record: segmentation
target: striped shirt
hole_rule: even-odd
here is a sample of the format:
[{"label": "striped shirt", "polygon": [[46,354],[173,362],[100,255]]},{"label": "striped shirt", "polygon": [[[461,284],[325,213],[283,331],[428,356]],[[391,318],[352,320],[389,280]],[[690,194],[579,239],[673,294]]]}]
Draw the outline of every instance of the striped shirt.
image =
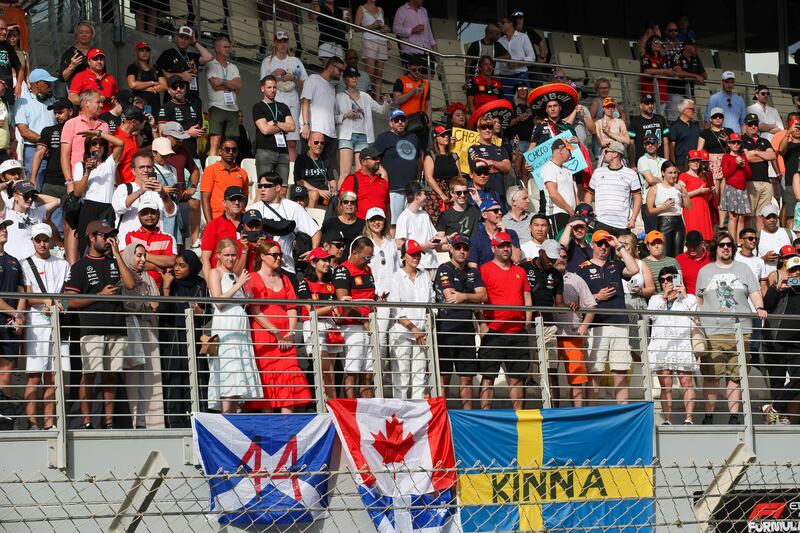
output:
[{"label": "striped shirt", "polygon": [[641,187],[638,176],[632,169],[625,167],[615,170],[605,167],[601,167],[595,170],[589,183],[589,187],[595,194],[595,212],[597,221],[615,228],[626,228],[630,212],[631,194],[635,192],[641,192]]}]

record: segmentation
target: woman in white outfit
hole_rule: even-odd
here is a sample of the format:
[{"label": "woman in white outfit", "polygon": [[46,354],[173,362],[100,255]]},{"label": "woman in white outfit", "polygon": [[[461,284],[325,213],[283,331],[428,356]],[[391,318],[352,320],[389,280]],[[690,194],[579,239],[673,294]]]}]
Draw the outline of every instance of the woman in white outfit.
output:
[{"label": "woman in white outfit", "polygon": [[[243,305],[235,304],[215,304],[211,327],[212,337],[219,336],[217,355],[209,357],[209,371],[208,400],[210,409],[219,410],[224,413],[235,413],[239,402],[245,399],[261,398],[263,389],[255,361],[254,352],[251,340],[249,320]],[[216,250],[218,265],[210,272],[209,291],[213,298],[246,298],[243,289],[251,277],[245,269],[238,278],[234,270],[239,252],[237,243],[230,238],[220,240]]]},{"label": "woman in white outfit", "polygon": [[[364,228],[363,235],[371,240],[374,246],[373,256],[369,264],[374,278],[376,294],[380,297],[389,294],[391,286],[391,280],[397,273],[399,269],[399,263],[398,250],[394,241],[391,237],[383,209],[375,207],[368,210],[366,214],[366,224]],[[388,336],[390,312],[390,307],[378,307],[376,311],[379,330],[379,340],[381,348],[381,358],[385,360],[388,353],[389,340]]]},{"label": "woman in white outfit", "polygon": [[[427,344],[426,321],[427,309],[420,307],[397,307],[391,309],[394,321],[390,331],[391,344],[393,399],[407,399],[410,390],[410,399],[423,399],[427,382]],[[401,247],[403,266],[397,275],[393,276],[388,300],[399,304],[404,302],[415,303],[433,303],[435,297],[430,277],[426,270],[418,268],[422,257],[423,250],[420,244],[413,240],[408,240]]]},{"label": "woman in white outfit", "polygon": [[[263,59],[260,70],[260,79],[269,74],[273,75],[278,80],[275,101],[283,103],[288,106],[295,124],[299,124],[300,102],[300,95],[304,83],[308,76],[303,64],[299,59],[288,54],[288,46],[289,34],[283,31],[276,31],[273,40],[272,54]],[[289,151],[290,161],[294,161],[296,157],[296,143],[300,138],[298,128],[294,131],[287,133],[286,138]]]},{"label": "woman in white outfit", "polygon": [[[648,345],[648,352],[652,369],[657,373],[661,389],[661,403],[664,425],[671,425],[673,375],[677,373],[683,393],[683,398],[686,415],[684,424],[693,424],[693,417],[695,394],[692,374],[698,370],[698,364],[693,352],[691,334],[691,320],[689,316],[681,315],[660,315],[652,317],[651,339]],[[698,307],[695,295],[688,294],[682,283],[676,283],[678,275],[677,268],[667,265],[660,271],[659,279],[663,293],[654,295],[649,302],[648,309],[688,312],[696,311]]]},{"label": "woman in white outfit", "polygon": [[[388,57],[388,50],[391,44],[387,39],[369,32],[363,32],[362,43],[362,56],[366,65],[366,70],[371,79],[374,97],[378,98],[382,93],[382,85],[384,65]],[[376,0],[367,0],[367,2],[357,8],[354,21],[356,27],[360,26],[381,33],[388,33],[392,30],[385,22],[383,8],[376,5]],[[357,27],[355,31],[360,31]]]},{"label": "woman in white outfit", "polygon": [[[131,300],[124,303],[128,340],[124,364],[126,388],[133,428],[164,429],[163,393],[161,375],[158,323],[158,303],[136,300]],[[123,260],[133,274],[136,284],[133,289],[122,288],[122,295],[143,296],[160,296],[160,292],[154,280],[145,270],[147,255],[145,247],[141,244],[127,246],[122,253]]]}]

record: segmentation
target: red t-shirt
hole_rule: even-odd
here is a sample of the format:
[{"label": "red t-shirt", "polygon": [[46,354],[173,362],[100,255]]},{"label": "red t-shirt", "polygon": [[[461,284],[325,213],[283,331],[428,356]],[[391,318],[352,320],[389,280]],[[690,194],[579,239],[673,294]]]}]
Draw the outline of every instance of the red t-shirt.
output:
[{"label": "red t-shirt", "polygon": [[[142,244],[145,248],[148,254],[156,255],[171,256],[178,255],[173,237],[157,229],[154,231],[150,231],[141,226],[138,230],[130,232],[126,235],[126,247],[131,245]],[[155,270],[147,270],[148,274],[153,278],[159,288],[162,286],[162,277],[161,273]]]},{"label": "red t-shirt", "polygon": [[[340,189],[342,191],[355,191],[357,196],[357,203],[356,218],[365,219],[367,211],[373,207],[381,208],[388,216],[389,198],[389,184],[387,180],[378,175],[370,177],[360,169],[357,172],[346,177]],[[358,189],[355,188],[354,181],[357,177],[358,181]]]},{"label": "red t-shirt", "polygon": [[489,102],[502,98],[502,83],[498,80],[494,78],[487,78],[479,74],[470,79],[466,86],[466,94],[473,96],[473,104],[476,109]]},{"label": "red t-shirt", "polygon": [[135,177],[131,165],[133,156],[138,152],[139,148],[136,141],[136,137],[127,133],[121,128],[117,128],[114,134],[115,137],[123,140],[124,144],[121,156],[117,166],[117,169],[121,179],[121,183],[131,183],[135,181]]},{"label": "red t-shirt", "polygon": [[211,268],[215,267],[217,263],[216,254],[216,246],[222,239],[229,238],[235,240],[241,253],[242,247],[240,240],[240,236],[237,230],[238,225],[229,219],[223,213],[223,215],[213,219],[206,225],[201,238],[201,251],[211,251]]},{"label": "red t-shirt", "polygon": [[[512,265],[507,269],[502,268],[493,260],[483,264],[480,268],[480,274],[486,288],[488,299],[487,304],[494,305],[505,305],[524,306],[524,292],[530,292],[531,288],[525,270],[517,265]],[[483,313],[491,331],[505,333],[516,333],[524,331],[525,310],[487,310]]]},{"label": "red t-shirt", "polygon": [[689,257],[688,253],[684,252],[676,256],[676,260],[679,265],[683,279],[683,283],[686,288],[687,294],[696,294],[696,285],[698,274],[700,269],[711,262],[708,250],[705,253],[702,257],[696,259]]},{"label": "red t-shirt", "polygon": [[98,91],[104,99],[101,108],[101,113],[110,111],[113,107],[111,98],[117,94],[118,90],[117,82],[112,74],[105,73],[99,77],[88,68],[74,75],[70,85],[69,92],[79,94],[91,90]]},{"label": "red t-shirt", "polygon": [[[346,289],[354,301],[375,301],[375,288],[374,279],[369,266],[362,268],[357,267],[349,261],[345,261],[334,273],[333,285],[335,289]],[[372,309],[370,306],[356,307],[363,317],[367,317]],[[342,322],[345,324],[362,324],[362,322],[357,320],[347,319]],[[352,309],[352,306],[344,309],[345,313]]]}]

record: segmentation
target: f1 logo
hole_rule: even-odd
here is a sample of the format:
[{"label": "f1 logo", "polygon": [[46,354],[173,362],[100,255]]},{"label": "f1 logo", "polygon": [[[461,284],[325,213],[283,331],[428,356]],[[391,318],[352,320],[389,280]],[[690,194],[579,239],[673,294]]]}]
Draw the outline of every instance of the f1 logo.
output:
[{"label": "f1 logo", "polygon": [[749,516],[749,520],[768,518],[776,519],[780,518],[786,505],[786,502],[772,502],[768,503],[760,503],[755,505]]}]

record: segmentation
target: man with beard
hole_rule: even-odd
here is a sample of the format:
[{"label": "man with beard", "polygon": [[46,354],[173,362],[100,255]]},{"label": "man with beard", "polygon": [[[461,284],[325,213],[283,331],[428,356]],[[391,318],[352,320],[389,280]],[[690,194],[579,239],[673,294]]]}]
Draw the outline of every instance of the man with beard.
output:
[{"label": "man with beard", "polygon": [[394,83],[392,95],[394,104],[409,117],[415,116],[415,134],[418,135],[420,147],[424,152],[427,148],[427,140],[431,118],[430,85],[423,77],[425,67],[424,64],[425,60],[422,55],[417,54],[410,59],[407,68],[409,73],[398,78]]},{"label": "man with beard", "polygon": [[187,95],[189,85],[181,76],[175,75],[168,78],[168,90],[169,98],[159,110],[158,119],[160,134],[164,135],[163,128],[166,123],[173,122],[179,123],[189,137],[182,142],[190,152],[194,158],[198,157],[197,148],[197,139],[205,135],[205,131],[202,127],[202,112],[199,106],[188,100]]},{"label": "man with beard", "polygon": [[307,143],[312,131],[319,132],[325,136],[325,149],[322,156],[328,168],[336,168],[338,152],[336,147],[338,146],[335,120],[335,107],[336,103],[335,90],[331,83],[340,79],[345,67],[344,63],[339,57],[332,57],[327,60],[325,68],[320,74],[311,75],[304,83],[300,101],[301,109],[301,121],[302,127],[300,135]]},{"label": "man with beard", "polygon": [[[98,301],[89,297],[69,300],[69,310],[83,310],[78,315],[81,332],[80,342],[82,369],[79,393],[81,413],[83,417],[81,429],[92,429],[90,398],[96,373],[100,373],[103,386],[103,429],[113,429],[114,402],[116,398],[115,383],[115,373],[123,371],[123,361],[127,346],[127,335],[123,302]],[[93,221],[87,227],[89,246],[88,253],[74,264],[64,285],[64,292],[68,294],[103,295],[115,295],[120,293],[122,285],[132,290],[136,283],[133,273],[127,267],[119,251],[116,229],[102,221]]]},{"label": "man with beard", "polygon": [[[397,218],[406,209],[405,187],[409,182],[417,180],[420,173],[422,161],[420,143],[416,134],[407,131],[408,121],[408,116],[402,109],[395,109],[389,116],[389,130],[378,135],[373,146],[380,155],[380,161],[387,174],[390,188],[391,218],[391,225],[396,224]],[[363,150],[360,155],[363,159]]]},{"label": "man with beard", "polygon": [[125,247],[132,245],[135,246],[141,244],[147,252],[146,270],[160,288],[162,283],[162,277],[161,272],[173,268],[175,264],[177,253],[177,247],[172,236],[161,231],[159,225],[161,213],[159,205],[151,199],[140,202],[138,209],[138,218],[141,225],[139,229],[128,233],[125,238]]},{"label": "man with beard", "polygon": [[669,129],[666,119],[661,115],[655,113],[655,99],[652,94],[642,94],[639,106],[641,112],[640,116],[631,116],[628,126],[628,134],[633,139],[633,143],[628,145],[628,151],[629,161],[635,162],[645,155],[645,149],[644,142],[646,138],[651,136],[655,138],[658,149],[657,156],[670,160],[670,146],[668,141]]},{"label": "man with beard", "polygon": [[204,227],[201,244],[201,261],[203,265],[203,278],[209,279],[211,269],[216,266],[216,246],[222,239],[229,238],[239,243],[240,253],[235,269],[239,273],[244,267],[247,256],[240,252],[246,249],[247,237],[238,238],[238,228],[241,222],[243,212],[248,198],[240,186],[230,186],[225,190],[223,203],[224,211],[222,215],[212,220]]},{"label": "man with beard", "polygon": [[382,209],[387,216],[391,216],[389,211],[390,205],[390,186],[387,180],[379,174],[382,160],[379,151],[373,146],[369,146],[360,152],[361,168],[351,175],[344,178],[339,189],[342,193],[346,191],[354,192],[358,199],[357,208],[355,216],[360,219],[364,220],[369,209],[376,207]]},{"label": "man with beard", "polygon": [[[187,97],[199,108],[201,107],[199,89],[197,77],[199,68],[212,60],[213,56],[195,37],[193,28],[181,25],[178,29],[175,39],[175,47],[162,52],[155,65],[160,68],[168,79],[175,75],[187,83]],[[197,51],[189,51],[190,46],[194,47]]]},{"label": "man with beard", "polygon": [[[236,164],[236,158],[238,151],[238,145],[235,139],[225,139],[221,144],[220,154],[221,159],[213,164],[206,167],[201,180],[201,197],[203,213],[207,222],[223,214],[222,202],[226,190],[232,186],[240,187],[242,191],[249,191],[249,178],[246,172]],[[247,194],[245,194],[245,202],[247,199]]]},{"label": "man with beard", "polygon": [[39,190],[42,186],[44,181],[44,172],[47,166],[39,167],[39,175],[31,174],[32,162],[42,130],[46,127],[55,125],[56,121],[54,115],[48,108],[55,101],[52,95],[52,84],[58,79],[40,67],[32,71],[29,78],[30,92],[17,100],[14,109],[16,126],[23,141],[23,164],[28,175]]},{"label": "man with beard", "polygon": [[70,85],[68,98],[74,105],[78,105],[80,101],[80,95],[89,90],[97,90],[101,96],[101,112],[108,112],[113,106],[113,97],[118,93],[118,86],[115,77],[106,70],[106,56],[104,51],[98,48],[93,48],[87,53],[87,57],[89,64],[89,68],[79,73],[74,76]]},{"label": "man with beard", "polygon": [[437,238],[444,241],[446,237],[456,233],[470,238],[481,219],[481,215],[479,210],[476,206],[468,204],[468,188],[466,179],[460,176],[456,176],[449,181],[449,189],[452,199],[452,203],[450,207],[440,215],[436,225],[437,232]]}]

